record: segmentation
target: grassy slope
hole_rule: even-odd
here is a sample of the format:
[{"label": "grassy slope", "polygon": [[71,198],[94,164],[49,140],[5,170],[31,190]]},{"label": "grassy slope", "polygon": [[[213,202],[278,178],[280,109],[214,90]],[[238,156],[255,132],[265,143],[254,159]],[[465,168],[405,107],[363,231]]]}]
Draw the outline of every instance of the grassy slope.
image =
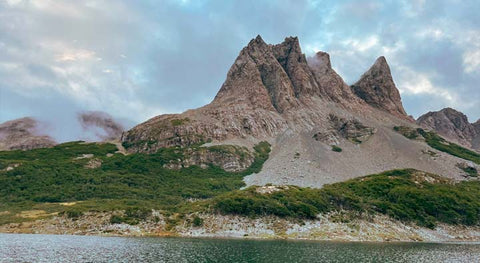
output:
[{"label": "grassy slope", "polygon": [[[21,211],[30,210],[44,210],[44,216],[58,212],[65,212],[73,217],[84,211],[101,211],[126,210],[131,217],[145,217],[144,211],[151,208],[160,209],[168,213],[188,213],[194,211],[206,211],[255,216],[268,214],[296,218],[313,218],[317,213],[338,210],[346,210],[361,214],[383,213],[398,219],[432,227],[438,222],[469,225],[478,224],[480,209],[480,183],[476,181],[455,184],[430,174],[426,176],[438,182],[433,183],[423,180],[418,171],[410,170],[393,171],[330,185],[317,189],[295,187],[269,194],[258,194],[254,188],[237,190],[244,185],[242,178],[246,175],[260,170],[270,151],[269,143],[261,143],[255,147],[256,159],[253,165],[244,172],[230,173],[214,166],[204,169],[193,167],[176,170],[164,169],[163,165],[182,156],[182,149],[174,148],[164,149],[155,154],[134,154],[126,156],[115,154],[116,148],[111,144],[88,144],[73,142],[60,145],[53,148],[21,151],[0,152],[0,224],[28,220],[15,215]],[[91,158],[76,159],[84,154],[94,154],[94,158],[102,161],[101,168],[89,169],[84,167]],[[9,172],[4,169],[14,164],[22,164]],[[69,207],[60,202],[79,202]],[[114,218],[121,221],[126,219]]]},{"label": "grassy slope", "polygon": [[[175,148],[164,149],[154,154],[134,154],[126,156],[119,154],[115,154],[116,148],[113,144],[86,144],[78,142],[72,142],[59,145],[50,149],[39,149],[28,151],[12,151],[0,152],[0,169],[4,169],[11,164],[22,164],[10,171],[0,170],[0,211],[10,211],[17,212],[21,210],[40,209],[50,212],[61,212],[65,210],[76,210],[80,211],[93,210],[103,211],[108,210],[125,209],[131,207],[141,207],[161,209],[175,211],[191,203],[187,200],[210,198],[222,193],[238,189],[244,185],[242,179],[245,175],[260,171],[263,163],[268,157],[271,146],[267,143],[261,143],[255,147],[256,153],[256,159],[250,168],[245,171],[237,173],[227,172],[217,167],[212,166],[205,169],[194,166],[178,170],[167,169],[162,166],[168,162],[182,157],[182,150]],[[84,167],[91,158],[75,159],[84,154],[94,154],[94,158],[103,161],[101,168],[91,169]],[[0,223],[11,220],[13,215],[0,215]],[[67,207],[57,204],[63,202],[75,202],[83,201],[76,205]],[[114,154],[111,158],[106,154]]]},{"label": "grassy slope", "polygon": [[282,217],[305,218],[314,218],[319,212],[340,211],[345,210],[366,215],[376,213],[386,214],[396,219],[408,222],[413,222],[423,226],[434,227],[437,222],[453,224],[475,225],[479,224],[480,206],[480,181],[463,182],[455,184],[441,177],[420,172],[415,170],[408,169],[406,170],[396,170],[354,179],[348,181],[325,186],[321,189],[313,189],[290,186],[286,189],[268,194],[262,194],[257,192],[255,187],[228,193],[217,197],[211,202],[214,209],[225,214],[237,214],[249,216],[276,215]]},{"label": "grassy slope", "polygon": [[428,132],[420,128],[415,129],[410,127],[404,126],[397,126],[393,129],[410,139],[416,139],[421,136],[424,138],[426,143],[431,147],[438,150],[452,155],[463,159],[471,161],[477,164],[480,164],[480,154],[465,148],[461,146],[446,140],[434,132],[432,131]]}]

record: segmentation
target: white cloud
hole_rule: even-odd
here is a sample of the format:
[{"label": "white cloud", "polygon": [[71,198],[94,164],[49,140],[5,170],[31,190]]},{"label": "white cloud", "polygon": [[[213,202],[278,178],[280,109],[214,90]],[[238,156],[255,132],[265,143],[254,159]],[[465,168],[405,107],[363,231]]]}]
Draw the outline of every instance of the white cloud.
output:
[{"label": "white cloud", "polygon": [[397,71],[400,74],[397,77],[397,86],[401,94],[412,95],[410,94],[418,95],[422,95],[426,94],[438,97],[450,105],[459,107],[459,96],[450,90],[446,89],[433,85],[431,79],[428,75],[423,73],[419,73],[411,69],[404,66],[398,66]]},{"label": "white cloud", "polygon": [[378,45],[379,41],[378,37],[377,35],[373,35],[363,39],[348,39],[343,41],[342,44],[353,49],[353,51],[360,52],[364,52]]},{"label": "white cloud", "polygon": [[465,52],[463,56],[463,61],[466,74],[467,73],[474,73],[472,72],[480,73],[480,49],[476,50],[470,50]]},{"label": "white cloud", "polygon": [[59,54],[55,55],[55,60],[58,62],[77,61],[81,60],[85,60],[93,58],[95,56],[95,52],[87,50],[83,50],[79,49],[81,50],[75,50],[65,51]]}]

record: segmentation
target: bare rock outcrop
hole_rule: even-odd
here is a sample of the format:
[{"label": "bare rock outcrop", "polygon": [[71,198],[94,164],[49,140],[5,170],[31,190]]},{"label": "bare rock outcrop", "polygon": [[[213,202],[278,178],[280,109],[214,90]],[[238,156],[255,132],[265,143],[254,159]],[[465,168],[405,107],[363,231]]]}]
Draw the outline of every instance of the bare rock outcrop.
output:
[{"label": "bare rock outcrop", "polygon": [[[177,146],[186,147],[211,141],[218,142],[226,141],[230,139],[255,140],[273,139],[288,131],[310,133],[318,127],[326,128],[330,112],[337,108],[355,113],[368,114],[379,111],[357,96],[352,90],[333,69],[328,54],[319,51],[314,58],[307,59],[301,50],[297,37],[288,37],[282,43],[275,45],[267,44],[258,36],[242,49],[227,74],[226,79],[213,101],[206,106],[179,114],[170,114],[157,116],[123,133],[121,142],[129,152],[155,152],[160,148]],[[394,115],[383,116],[380,118],[407,118],[387,65],[381,64],[370,70],[375,74],[380,71],[383,75],[378,78],[379,84],[375,84],[376,78],[367,78],[370,84],[380,86],[387,85],[389,99],[402,113],[393,110]],[[356,122],[347,122],[348,132],[364,129]],[[376,94],[370,94],[375,102],[386,98],[373,98]],[[383,92],[379,96],[387,96]],[[353,137],[353,133],[345,136]]]},{"label": "bare rock outcrop", "polygon": [[402,104],[400,95],[391,75],[391,71],[384,56],[380,56],[375,62],[369,70],[354,84],[351,87],[354,93],[360,98],[372,106],[386,111],[401,118],[410,119],[407,115]]},{"label": "bare rock outcrop", "polygon": [[239,146],[229,145],[222,145],[220,146],[204,147],[194,148],[196,149],[189,148],[182,152],[182,156],[177,160],[173,160],[163,166],[167,168],[172,169],[178,169],[188,167],[195,165],[204,168],[208,167],[210,165],[214,165],[230,172],[238,172],[249,168],[256,158],[248,149]]},{"label": "bare rock outcrop", "polygon": [[342,118],[332,114],[329,114],[329,120],[330,128],[327,130],[322,132],[318,132],[314,134],[313,138],[318,141],[321,141],[330,145],[334,145],[339,144],[341,137],[353,143],[358,144],[366,141],[376,132],[375,128],[369,127],[363,124],[357,119],[348,119]]},{"label": "bare rock outcrop", "polygon": [[318,95],[316,96],[322,96],[323,95],[310,67],[307,63],[307,60],[305,56],[301,51],[300,45],[297,37],[288,37],[280,44],[272,46],[272,50],[277,61],[283,68],[292,84],[295,97]]},{"label": "bare rock outcrop", "polygon": [[424,127],[435,131],[439,134],[462,145],[475,149],[480,149],[480,120],[475,123],[470,123],[466,115],[452,108],[445,108],[441,110],[433,112],[429,112],[421,116],[417,120],[417,124]]},{"label": "bare rock outcrop", "polygon": [[348,85],[344,81],[335,71],[332,67],[329,54],[325,52],[319,51],[312,57],[308,58],[308,63],[317,82],[319,86],[319,89],[323,96],[335,102],[345,105],[358,104],[362,102],[352,91]]},{"label": "bare rock outcrop", "polygon": [[35,119],[28,117],[24,117],[26,118],[17,119],[0,124],[0,150],[28,150],[38,148],[52,147],[57,143],[49,136],[45,135],[39,130],[38,123]]}]

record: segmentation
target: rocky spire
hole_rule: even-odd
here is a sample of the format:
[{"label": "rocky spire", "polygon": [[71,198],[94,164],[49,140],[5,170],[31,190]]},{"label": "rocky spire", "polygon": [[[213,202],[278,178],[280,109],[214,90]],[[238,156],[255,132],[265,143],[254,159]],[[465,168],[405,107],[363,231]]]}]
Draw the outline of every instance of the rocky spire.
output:
[{"label": "rocky spire", "polygon": [[461,112],[451,108],[445,108],[441,110],[433,112],[429,112],[421,116],[417,120],[417,124],[418,124],[424,127],[435,131],[446,138],[456,141],[462,144],[476,149],[477,147],[475,142],[478,136],[480,140],[480,130],[477,129],[476,125],[480,124],[479,122],[473,124],[469,123],[467,116]]},{"label": "rocky spire", "polygon": [[396,87],[391,74],[390,69],[384,56],[380,56],[375,62],[371,68],[365,73],[362,76],[351,88],[356,95],[372,106],[386,111],[392,114],[403,118],[407,117],[406,113],[403,107],[398,89]]},{"label": "rocky spire", "polygon": [[295,98],[294,89],[288,75],[275,57],[271,46],[266,44],[259,35],[255,39],[251,40],[247,46],[242,50],[229,71],[225,82],[216,97],[214,101],[236,100],[249,101],[256,106],[268,109],[274,109],[280,113],[290,108],[299,105]]},{"label": "rocky spire", "polygon": [[307,59],[301,50],[298,39],[297,37],[287,37],[281,44],[275,45],[272,48],[274,55],[287,74],[294,88],[294,93],[297,98],[302,96],[321,95],[319,86],[312,72],[307,63]]},{"label": "rocky spire", "polygon": [[326,97],[336,102],[359,102],[358,98],[353,94],[350,88],[344,81],[335,71],[332,67],[329,54],[325,52],[319,51],[312,57],[308,58],[308,63],[314,75],[319,86],[319,90],[323,95],[323,97]]}]

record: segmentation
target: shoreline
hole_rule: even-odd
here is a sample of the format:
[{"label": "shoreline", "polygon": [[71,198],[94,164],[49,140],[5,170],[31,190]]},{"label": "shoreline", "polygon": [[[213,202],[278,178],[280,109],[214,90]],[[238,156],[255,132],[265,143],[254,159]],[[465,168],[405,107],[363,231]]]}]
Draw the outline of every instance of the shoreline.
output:
[{"label": "shoreline", "polygon": [[480,245],[480,240],[476,241],[420,241],[404,240],[382,241],[366,241],[352,240],[348,241],[342,240],[334,240],[302,239],[280,238],[266,238],[244,237],[207,236],[181,236],[173,235],[169,236],[153,235],[131,236],[127,235],[101,235],[103,234],[95,235],[71,234],[33,233],[27,233],[5,232],[0,231],[0,235],[32,235],[61,236],[88,237],[115,238],[131,238],[146,239],[150,238],[169,239],[182,239],[205,240],[236,240],[240,241],[244,240],[249,241],[278,241],[297,242],[342,243],[381,244],[437,244],[466,245]]},{"label": "shoreline", "polygon": [[394,242],[431,243],[456,243],[461,242],[476,243],[480,242],[480,226],[456,226],[441,224],[434,229],[430,229],[400,222],[385,216],[378,215],[368,219],[353,219],[347,222],[338,222],[331,218],[336,218],[337,214],[321,215],[316,220],[298,221],[269,216],[255,219],[246,217],[211,214],[200,214],[204,224],[200,226],[193,226],[191,219],[193,214],[175,222],[175,225],[169,224],[169,219],[160,215],[156,220],[149,220],[141,221],[135,225],[129,225],[124,223],[116,224],[110,223],[111,212],[89,212],[75,219],[64,216],[58,216],[19,223],[12,223],[0,225],[0,233],[9,234],[44,234],[112,237],[143,237],[186,238],[203,238],[251,240],[323,241],[342,242],[371,242],[390,243]]}]

